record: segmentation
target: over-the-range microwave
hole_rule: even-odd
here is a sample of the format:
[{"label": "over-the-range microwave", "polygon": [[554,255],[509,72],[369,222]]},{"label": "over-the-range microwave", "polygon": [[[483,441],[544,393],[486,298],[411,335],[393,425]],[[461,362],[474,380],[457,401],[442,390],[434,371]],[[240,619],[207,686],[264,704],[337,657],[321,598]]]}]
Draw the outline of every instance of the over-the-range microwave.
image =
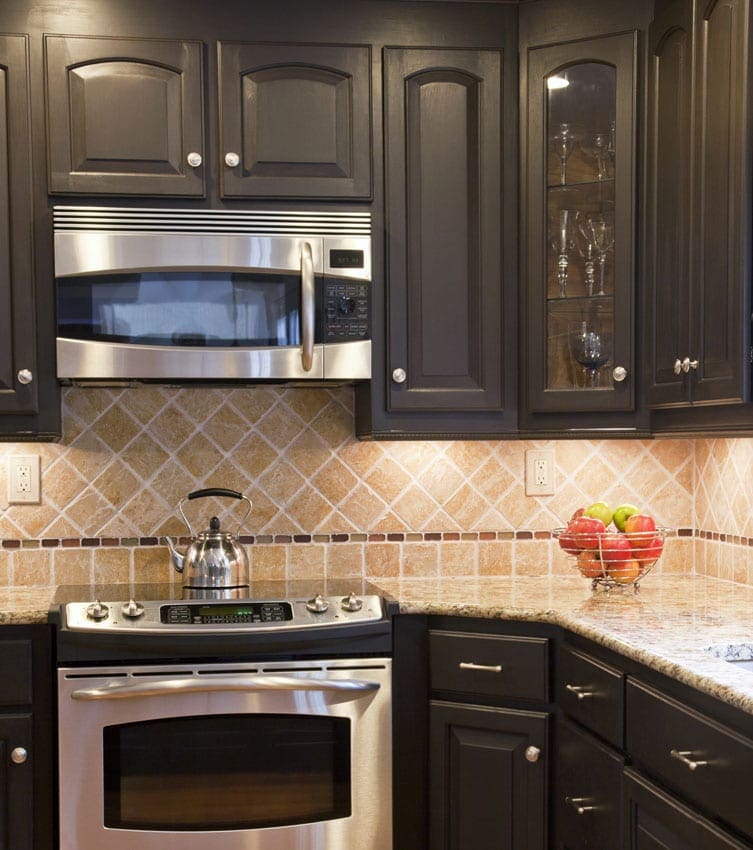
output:
[{"label": "over-the-range microwave", "polygon": [[60,206],[54,208],[54,250],[57,309],[57,375],[63,382],[107,382],[148,381],[170,383],[202,381],[357,381],[371,378],[371,259],[370,212],[313,212],[181,210]]}]

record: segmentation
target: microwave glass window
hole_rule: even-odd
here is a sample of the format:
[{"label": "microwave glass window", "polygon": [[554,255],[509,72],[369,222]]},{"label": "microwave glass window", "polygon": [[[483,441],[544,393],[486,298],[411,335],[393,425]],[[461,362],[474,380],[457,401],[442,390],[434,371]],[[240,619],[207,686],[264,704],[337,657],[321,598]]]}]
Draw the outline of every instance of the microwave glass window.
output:
[{"label": "microwave glass window", "polygon": [[67,338],[148,345],[264,347],[300,345],[300,276],[293,275],[198,272],[146,272],[137,274],[118,274],[57,279],[58,336]]},{"label": "microwave glass window", "polygon": [[103,733],[104,787],[104,824],[106,828],[165,831],[201,831],[264,828],[308,823],[347,817],[351,814],[350,757],[350,719],[315,715],[239,714],[170,718],[104,727]]}]

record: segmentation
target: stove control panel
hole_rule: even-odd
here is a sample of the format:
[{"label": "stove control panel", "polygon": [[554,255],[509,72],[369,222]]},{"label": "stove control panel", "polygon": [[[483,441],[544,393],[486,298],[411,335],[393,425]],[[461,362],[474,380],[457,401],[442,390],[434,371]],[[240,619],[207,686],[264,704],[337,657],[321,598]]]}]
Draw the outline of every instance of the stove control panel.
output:
[{"label": "stove control panel", "polygon": [[103,632],[130,632],[164,634],[232,633],[271,630],[291,630],[329,626],[349,626],[381,620],[385,618],[381,597],[374,595],[358,596],[354,593],[347,596],[320,596],[286,600],[224,599],[137,601],[104,601],[69,603],[63,606],[65,628],[72,631]]}]

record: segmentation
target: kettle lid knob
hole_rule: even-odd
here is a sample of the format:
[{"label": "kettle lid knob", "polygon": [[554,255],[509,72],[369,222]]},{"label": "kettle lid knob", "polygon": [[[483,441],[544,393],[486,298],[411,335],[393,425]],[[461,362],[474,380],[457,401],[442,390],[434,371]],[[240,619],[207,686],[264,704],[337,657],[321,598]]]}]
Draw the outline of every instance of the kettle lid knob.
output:
[{"label": "kettle lid knob", "polygon": [[210,530],[214,532],[219,531],[220,527],[220,521],[217,516],[213,516],[210,520]]}]

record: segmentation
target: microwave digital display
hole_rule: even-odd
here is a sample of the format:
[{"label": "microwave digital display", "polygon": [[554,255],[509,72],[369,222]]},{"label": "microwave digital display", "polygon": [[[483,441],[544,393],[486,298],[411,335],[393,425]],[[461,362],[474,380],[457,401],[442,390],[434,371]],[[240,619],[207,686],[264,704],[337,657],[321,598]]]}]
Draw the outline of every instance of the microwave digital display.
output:
[{"label": "microwave digital display", "polygon": [[329,264],[331,269],[338,269],[355,268],[357,269],[364,268],[364,252],[361,250],[331,249],[329,252]]}]

